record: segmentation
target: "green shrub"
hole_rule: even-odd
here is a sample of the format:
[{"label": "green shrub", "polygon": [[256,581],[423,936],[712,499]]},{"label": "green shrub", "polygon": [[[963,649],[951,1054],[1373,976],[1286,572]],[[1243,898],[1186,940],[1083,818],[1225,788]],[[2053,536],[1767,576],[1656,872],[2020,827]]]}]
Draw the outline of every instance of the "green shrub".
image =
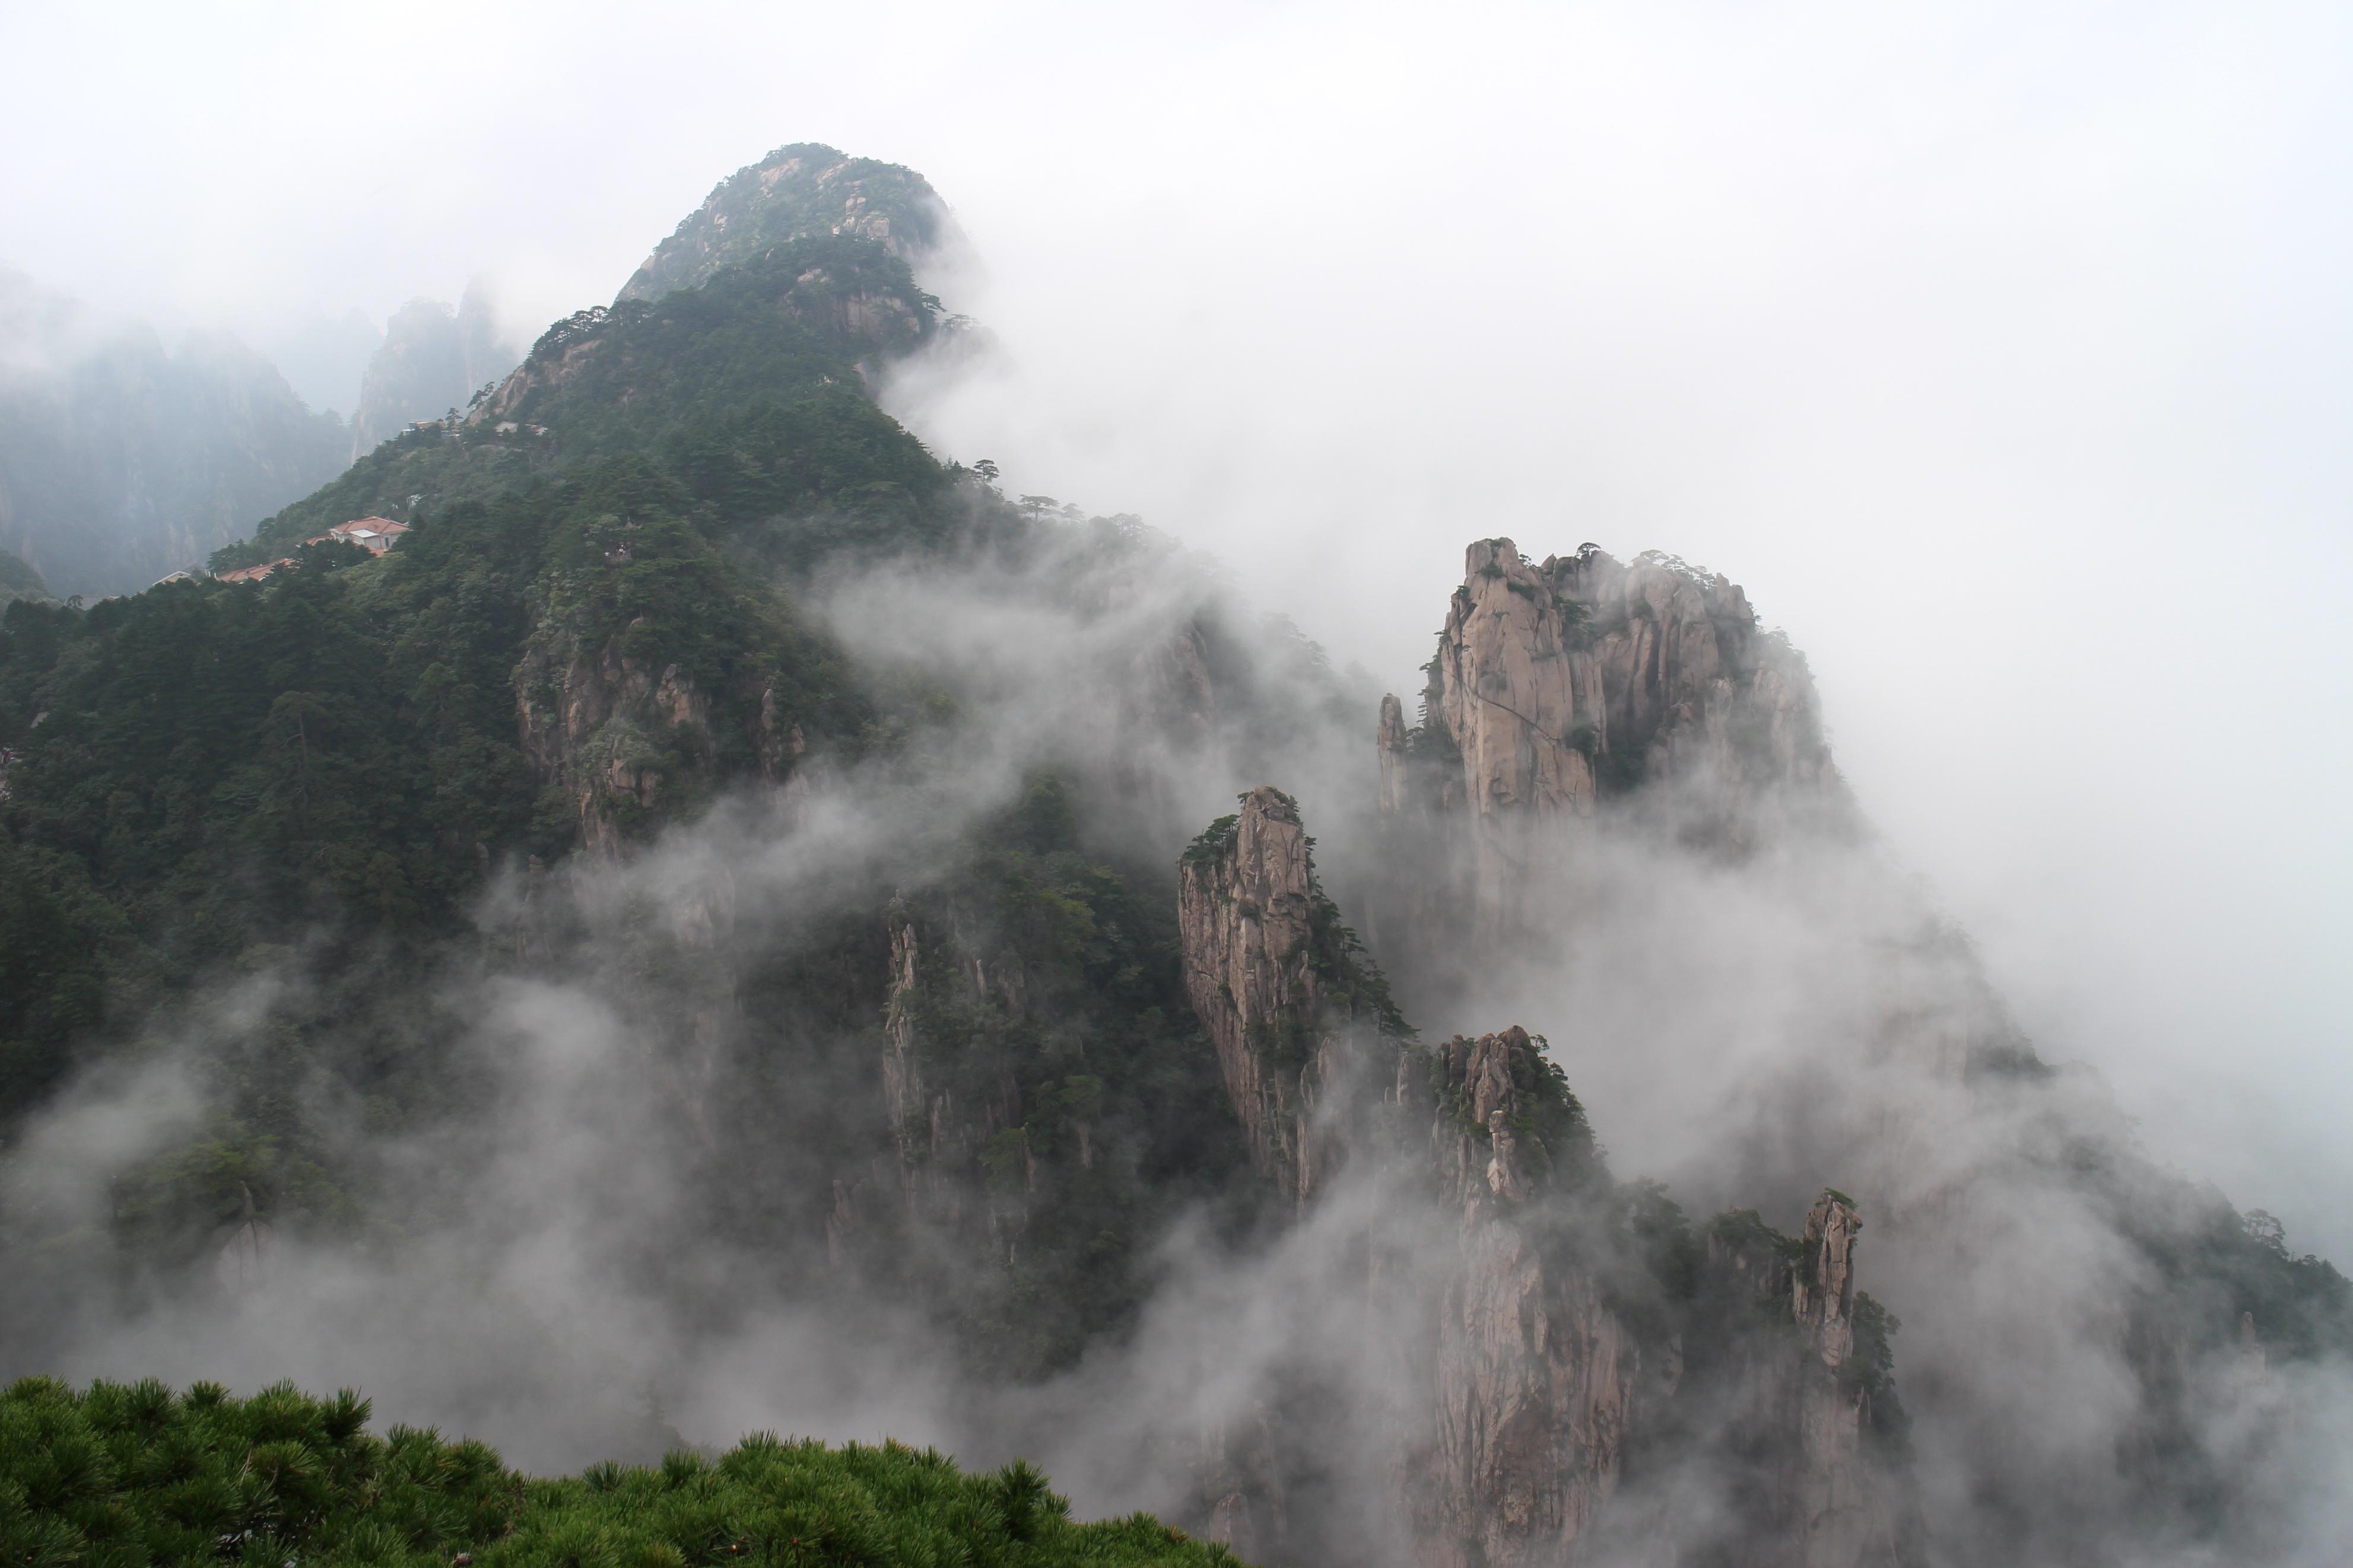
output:
[{"label": "green shrub", "polygon": [[477,1568],[700,1568],[712,1564],[842,1565],[846,1568],[954,1564],[982,1568],[1232,1563],[1224,1548],[1198,1542],[1145,1515],[1082,1525],[1029,1464],[969,1476],[935,1450],[792,1441],[755,1433],[716,1461],[679,1450],[652,1468],[598,1464],[576,1478],[534,1481],[509,1469],[488,1446],[397,1426],[380,1437],[365,1431],[370,1405],[350,1390],[320,1401],[281,1384],[241,1401],[202,1383],[179,1396],[155,1381],[72,1389],[51,1379],[26,1379],[0,1394],[0,1558],[43,1568],[142,1568],[142,1564],[235,1563],[259,1568],[448,1564],[465,1554]]}]

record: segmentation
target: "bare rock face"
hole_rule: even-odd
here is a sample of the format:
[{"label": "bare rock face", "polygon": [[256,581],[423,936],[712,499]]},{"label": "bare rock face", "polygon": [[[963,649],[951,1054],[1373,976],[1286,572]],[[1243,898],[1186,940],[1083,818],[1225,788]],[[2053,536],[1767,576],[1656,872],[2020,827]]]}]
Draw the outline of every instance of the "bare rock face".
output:
[{"label": "bare rock face", "polygon": [[1790,1306],[1805,1343],[1799,1372],[1798,1435],[1790,1488],[1797,1540],[1795,1560],[1809,1568],[1844,1568],[1893,1555],[1900,1521],[1882,1477],[1862,1453],[1872,1393],[1850,1365],[1856,1352],[1854,1243],[1862,1225],[1853,1206],[1837,1194],[1824,1194],[1810,1213],[1803,1237],[1805,1255],[1792,1282]]},{"label": "bare rock face", "polygon": [[776,302],[780,310],[866,355],[888,357],[907,353],[919,346],[931,330],[931,320],[918,302],[899,290],[862,287],[853,281],[839,279],[824,266],[803,270]]},{"label": "bare rock face", "polygon": [[[1179,868],[1185,980],[1257,1164],[1311,1224],[1360,1208],[1322,1209],[1344,1170],[1379,1199],[1349,1246],[1365,1272],[1333,1288],[1358,1299],[1366,1359],[1390,1394],[1370,1413],[1331,1368],[1277,1368],[1254,1403],[1201,1436],[1198,1471],[1205,1528],[1226,1542],[1282,1559],[1335,1541],[1335,1518],[1360,1521],[1366,1487],[1386,1493],[1387,1516],[1365,1538],[1394,1543],[1422,1568],[1527,1568],[1590,1561],[1728,1561],[1767,1568],[1848,1568],[1920,1562],[1907,1470],[1881,1426],[1895,1425],[1884,1315],[1856,1289],[1857,1210],[1827,1192],[1793,1241],[1743,1212],[1715,1221],[1697,1287],[1666,1287],[1634,1241],[1581,1108],[1539,1039],[1517,1026],[1422,1047],[1401,1025],[1352,1029],[1342,1002],[1364,992],[1366,972],[1332,957],[1337,915],[1319,889],[1296,803],[1262,787],[1194,843]],[[1386,1481],[1345,1480],[1332,1455],[1369,1456]],[[1384,707],[1384,752],[1409,760],[1395,704]]]},{"label": "bare rock face", "polygon": [[755,759],[761,782],[791,790],[807,746],[800,726],[778,708],[775,688],[746,679],[708,692],[676,663],[655,664],[622,652],[628,633],[646,624],[640,617],[617,635],[589,640],[552,623],[536,633],[513,674],[519,743],[543,784],[559,787],[576,805],[579,846],[599,858],[623,855],[633,832],[709,777],[714,766],[715,726],[736,727]]},{"label": "bare rock face", "polygon": [[1599,667],[1581,631],[1585,608],[1559,590],[1550,561],[1539,571],[1520,559],[1509,539],[1474,542],[1467,552],[1465,583],[1451,598],[1437,669],[1443,697],[1438,711],[1462,759],[1468,803],[1482,817],[1590,816],[1597,795],[1592,757],[1607,752],[1607,707]]},{"label": "bare rock face", "polygon": [[618,637],[596,650],[544,644],[533,647],[516,674],[520,744],[543,782],[562,786],[577,803],[581,844],[594,855],[617,856],[625,846],[627,819],[653,808],[668,779],[708,750],[710,700],[674,665],[654,669],[621,653]]},{"label": "bare rock face", "polygon": [[1409,799],[1409,741],[1401,704],[1394,694],[1385,694],[1381,702],[1376,737],[1380,773],[1379,804],[1384,816],[1394,815],[1406,808]]},{"label": "bare rock face", "polygon": [[1366,1138],[1366,1123],[1393,1074],[1394,1053],[1410,1033],[1388,1005],[1386,984],[1356,948],[1316,880],[1309,844],[1292,797],[1263,785],[1240,797],[1240,811],[1212,825],[1187,851],[1179,864],[1179,921],[1183,977],[1190,1002],[1215,1045],[1229,1100],[1246,1133],[1254,1168],[1303,1207]]},{"label": "bare rock face", "polygon": [[1215,1044],[1226,1089],[1247,1135],[1255,1168],[1293,1191],[1301,1191],[1300,1070],[1318,1020],[1318,984],[1311,964],[1314,905],[1307,843],[1294,801],[1263,785],[1242,797],[1240,813],[1217,824],[1188,851],[1180,865],[1179,917],[1185,984],[1197,1013]]},{"label": "bare rock face", "polygon": [[1433,1053],[1433,1151],[1445,1196],[1462,1212],[1456,1257],[1443,1289],[1432,1352],[1434,1426],[1426,1447],[1409,1457],[1419,1561],[1432,1568],[1508,1568],[1569,1562],[1619,1480],[1634,1408],[1641,1354],[1630,1331],[1605,1302],[1594,1277],[1543,1246],[1531,1213],[1589,1152],[1589,1135],[1524,1029],[1514,1026],[1493,1035],[1449,1040]]},{"label": "bare rock face", "polygon": [[1385,698],[1377,736],[1384,812],[1398,816],[1416,805],[1466,816],[1472,826],[1478,931],[1492,938],[1527,916],[1523,895],[1535,869],[1575,843],[1574,829],[1608,798],[1658,781],[1683,781],[1708,807],[1709,832],[1743,844],[1756,806],[1772,793],[1836,785],[1804,662],[1777,637],[1762,634],[1740,588],[1656,552],[1622,565],[1594,546],[1533,564],[1500,537],[1468,546],[1465,581],[1452,597],[1432,670],[1425,732],[1408,731],[1395,697]]},{"label": "bare rock face", "polygon": [[1743,591],[1721,575],[1703,573],[1671,556],[1649,552],[1626,566],[1589,544],[1570,557],[1550,558],[1535,571],[1577,608],[1579,638],[1588,645],[1600,678],[1602,713],[1593,742],[1596,754],[1651,777],[1706,777],[1728,792],[1819,785],[1836,778],[1820,729],[1813,687],[1801,659],[1777,637],[1761,633]]},{"label": "bare rock face", "polygon": [[919,945],[913,927],[902,921],[892,927],[891,943],[891,978],[885,1010],[885,1028],[890,1043],[883,1065],[884,1095],[897,1155],[902,1201],[912,1206],[915,1201],[918,1174],[937,1132],[938,1110],[926,1095],[916,1049],[913,1010],[918,980]]}]

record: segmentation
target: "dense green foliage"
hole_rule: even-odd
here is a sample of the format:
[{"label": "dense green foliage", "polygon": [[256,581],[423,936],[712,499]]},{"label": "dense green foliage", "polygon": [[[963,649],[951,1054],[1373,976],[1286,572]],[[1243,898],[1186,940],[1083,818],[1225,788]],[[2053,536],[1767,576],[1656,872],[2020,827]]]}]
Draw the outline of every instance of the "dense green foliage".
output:
[{"label": "dense green foliage", "polygon": [[[608,803],[623,832],[646,833],[757,765],[753,731],[765,702],[774,729],[855,750],[870,742],[874,717],[835,653],[804,627],[777,574],[852,550],[880,555],[938,545],[985,526],[990,493],[940,465],[864,395],[855,357],[882,345],[842,328],[844,301],[880,289],[904,302],[919,333],[929,316],[902,264],[873,245],[825,238],[790,247],[703,289],[551,332],[541,352],[587,355],[585,371],[522,395],[522,417],[554,422],[548,437],[500,437],[491,423],[389,441],[326,489],[274,519],[227,560],[261,560],[292,548],[303,567],[253,585],[186,581],[88,609],[21,602],[0,618],[0,745],[13,749],[0,818],[8,987],[0,993],[0,1123],[58,1078],[77,1030],[140,1016],[158,999],[298,948],[315,967],[397,991],[426,949],[463,932],[467,904],[494,866],[566,853],[579,830],[579,804],[525,753],[516,705],[553,703],[566,663],[610,648],[654,672],[674,666],[708,698],[705,730],[646,738],[618,728],[603,743],[668,781],[656,809],[627,796]],[[416,520],[416,531],[385,558],[299,542],[348,518],[388,511]]]},{"label": "dense green foliage", "polygon": [[415,521],[461,500],[480,498],[627,453],[643,453],[729,529],[789,522],[767,545],[799,565],[845,545],[877,552],[943,540],[950,473],[865,395],[865,364],[919,347],[931,331],[935,303],[917,288],[904,263],[863,241],[818,237],[784,246],[690,292],[582,312],[549,329],[500,395],[458,424],[435,423],[385,442],[323,489],[260,523],[250,542],[216,553],[216,570],[269,559],[345,520],[374,514]]},{"label": "dense green foliage", "polygon": [[142,1568],[148,1564],[411,1564],[438,1568],[470,1560],[483,1568],[700,1568],[712,1564],[839,1565],[843,1568],[1030,1568],[1231,1563],[1222,1547],[1194,1542],[1145,1515],[1082,1525],[1028,1464],[968,1477],[937,1451],[793,1442],[757,1433],[715,1460],[675,1450],[657,1468],[598,1465],[576,1478],[538,1481],[509,1470],[486,1445],[396,1426],[380,1437],[366,1431],[370,1403],[348,1391],[321,1401],[281,1384],[241,1401],[202,1383],[180,1395],[153,1381],[74,1390],[49,1380],[26,1380],[0,1393],[0,1557],[41,1568]]},{"label": "dense green foliage", "polygon": [[565,801],[549,802],[517,738],[515,679],[533,647],[621,645],[624,654],[687,669],[718,695],[710,752],[742,767],[745,727],[765,693],[790,722],[854,743],[867,714],[828,647],[799,627],[787,602],[744,584],[690,491],[647,459],[627,455],[559,479],[450,507],[381,561],[343,546],[306,550],[304,569],[254,585],[187,581],[85,610],[21,602],[0,621],[0,732],[18,748],[0,816],[0,855],[12,868],[0,921],[33,939],[4,961],[33,983],[9,991],[0,1018],[0,1080],[14,1089],[0,1115],[60,1070],[68,1022],[90,1023],[110,989],[132,1011],[188,983],[219,975],[253,950],[302,946],[327,970],[393,961],[465,928],[464,907],[493,864],[568,850],[576,826]]},{"label": "dense green foliage", "polygon": [[1305,839],[1309,863],[1310,931],[1308,959],[1323,1005],[1347,1017],[1368,1025],[1381,1038],[1403,1042],[1414,1039],[1416,1032],[1396,1003],[1388,979],[1322,884],[1314,868],[1314,837]]},{"label": "dense green foliage", "polygon": [[[546,333],[495,410],[385,443],[223,563],[297,552],[301,569],[253,584],[190,582],[89,609],[20,605],[0,626],[0,741],[21,748],[0,817],[0,1127],[37,1103],[75,1064],[172,1022],[168,1003],[269,976],[263,1012],[206,1048],[205,1122],[116,1177],[107,1234],[69,1239],[144,1270],[199,1259],[246,1217],[326,1240],[423,1224],[463,1200],[463,1172],[389,1185],[335,1105],[373,1131],[461,1119],[476,1082],[452,1056],[447,983],[513,938],[475,926],[481,891],[500,868],[561,862],[592,815],[638,839],[807,749],[841,763],[883,755],[954,705],[900,677],[852,669],[796,606],[804,570],[828,561],[1010,549],[1065,521],[1003,501],[979,475],[941,465],[868,398],[860,363],[920,344],[933,311],[898,259],[870,242],[821,237],[784,245],[694,290],[575,317]],[[1071,1363],[1093,1336],[1121,1330],[1149,1289],[1151,1239],[1187,1203],[1230,1199],[1240,1148],[1177,980],[1170,868],[1089,847],[1081,786],[1041,772],[1015,806],[965,836],[894,910],[883,890],[818,930],[786,933],[723,980],[659,931],[637,930],[616,959],[632,1026],[683,1052],[708,1043],[679,1037],[720,985],[735,1023],[695,1131],[726,1156],[688,1170],[711,1247],[740,1247],[776,1289],[807,1289],[809,1240],[828,1234],[839,1174],[911,1156],[940,1205],[915,1214],[872,1193],[856,1201],[860,1275],[944,1315],[978,1369],[1021,1376]],[[928,1083],[960,1110],[944,1142],[897,1150],[873,1081],[892,924],[913,925],[931,961],[905,1005]],[[694,691],[696,721],[665,727],[617,715],[580,743],[553,740],[583,674],[607,686],[632,670]],[[415,530],[384,558],[298,542],[366,513],[409,518]],[[1143,548],[1139,530],[1116,521],[1076,530],[1078,571]],[[838,1084],[838,1110],[811,1115],[811,1083]]]}]

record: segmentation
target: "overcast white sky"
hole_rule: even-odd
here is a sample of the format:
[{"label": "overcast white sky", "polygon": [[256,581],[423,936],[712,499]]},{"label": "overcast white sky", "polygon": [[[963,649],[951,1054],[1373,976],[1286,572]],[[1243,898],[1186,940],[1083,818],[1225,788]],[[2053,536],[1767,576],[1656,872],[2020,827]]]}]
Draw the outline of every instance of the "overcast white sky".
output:
[{"label": "overcast white sky", "polygon": [[1471,537],[1507,531],[1528,551],[1666,548],[1729,574],[1813,657],[1842,760],[1873,816],[1969,926],[2047,1053],[2100,1063],[2176,1163],[2285,1216],[2292,1235],[2353,1261],[2353,825],[2345,590],[2352,557],[2353,10],[2319,5],[1466,5],[37,6],[4,0],[0,26],[0,258],[108,310],[237,331],[281,353],[315,323],[495,278],[524,339],[556,314],[605,299],[716,179],[782,142],[813,139],[922,168],[954,206],[989,271],[950,295],[1002,339],[1009,368],[985,389],[908,410],[944,455],[1003,464],[1008,484],[1148,519],[1212,552],[1330,647],[1408,689]]}]

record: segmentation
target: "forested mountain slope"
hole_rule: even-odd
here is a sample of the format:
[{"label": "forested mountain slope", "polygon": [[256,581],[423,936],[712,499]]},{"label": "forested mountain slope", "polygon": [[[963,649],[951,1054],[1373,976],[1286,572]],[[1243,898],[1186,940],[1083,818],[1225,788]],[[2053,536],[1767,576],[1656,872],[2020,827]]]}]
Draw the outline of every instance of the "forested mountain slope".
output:
[{"label": "forested mountain slope", "polygon": [[[943,311],[909,268],[944,223],[919,175],[797,145],[724,181],[610,306],[568,317],[463,414],[386,441],[215,563],[293,562],[258,582],[190,579],[87,608],[20,600],[0,616],[0,1252],[10,1371],[346,1383],[557,1469],[769,1426],[946,1443],[975,1464],[1044,1456],[1093,1510],[1146,1505],[1269,1561],[1424,1563],[2093,1562],[2179,1549],[2262,1560],[2301,1549],[2328,1408],[2353,1317],[2337,1272],[2140,1153],[2094,1088],[2041,1061],[1956,942],[1887,865],[1837,773],[1805,662],[1728,582],[1666,556],[1523,558],[1509,540],[1472,543],[1415,721],[1150,528],[1001,493],[992,464],[944,462],[876,403],[893,369],[941,340]],[[363,516],[410,525],[387,552],[304,542]]]}]

